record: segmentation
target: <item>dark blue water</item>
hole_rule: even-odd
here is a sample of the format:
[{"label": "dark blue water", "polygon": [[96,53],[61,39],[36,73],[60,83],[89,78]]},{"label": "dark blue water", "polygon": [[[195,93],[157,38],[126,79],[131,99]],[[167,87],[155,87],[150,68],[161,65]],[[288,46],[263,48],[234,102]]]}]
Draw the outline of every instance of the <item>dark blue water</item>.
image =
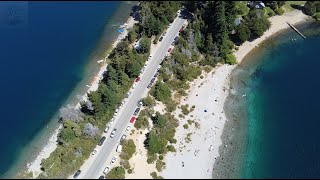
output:
[{"label": "dark blue water", "polygon": [[1,103],[0,114],[1,118],[0,133],[0,175],[2,175],[10,166],[20,152],[48,122],[54,114],[58,110],[79,81],[83,79],[83,73],[90,54],[96,46],[103,32],[104,27],[108,20],[117,9],[122,2],[26,2],[0,2],[0,41],[1,39],[0,48],[0,95]]},{"label": "dark blue water", "polygon": [[[320,133],[319,129],[320,125],[320,78],[320,35],[308,36],[307,40],[302,40],[299,36],[290,31],[279,38],[274,39],[273,45],[261,54],[250,60],[259,61],[259,65],[249,79],[248,102],[248,142],[244,165],[243,178],[316,178],[320,177]],[[295,37],[298,41],[290,41]],[[309,27],[304,27],[304,31]]]}]

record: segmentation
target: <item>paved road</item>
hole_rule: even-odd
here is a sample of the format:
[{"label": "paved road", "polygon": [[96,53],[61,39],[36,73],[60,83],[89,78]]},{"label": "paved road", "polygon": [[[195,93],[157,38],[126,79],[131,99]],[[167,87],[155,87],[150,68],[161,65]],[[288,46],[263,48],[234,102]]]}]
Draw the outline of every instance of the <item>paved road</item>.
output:
[{"label": "paved road", "polygon": [[[135,88],[130,90],[132,92],[130,96],[126,99],[126,103],[121,107],[119,111],[115,121],[111,126],[108,133],[103,135],[107,138],[101,147],[97,146],[98,152],[95,156],[91,157],[87,160],[81,168],[82,172],[77,178],[88,178],[95,179],[102,175],[103,175],[103,171],[106,166],[115,167],[110,164],[111,158],[116,154],[117,156],[120,154],[116,152],[116,148],[120,141],[121,136],[124,134],[126,127],[130,124],[132,129],[133,124],[129,122],[134,112],[137,107],[137,103],[141,98],[146,97],[148,91],[147,87],[154,75],[157,71],[157,69],[164,58],[175,37],[178,35],[180,29],[187,20],[177,17],[172,24],[167,30],[166,34],[155,50],[151,50],[152,57],[149,62],[142,75],[140,76],[141,80],[137,83]],[[117,131],[114,138],[110,138],[110,134],[114,127]],[[120,158],[118,157],[116,165],[119,163]]]}]

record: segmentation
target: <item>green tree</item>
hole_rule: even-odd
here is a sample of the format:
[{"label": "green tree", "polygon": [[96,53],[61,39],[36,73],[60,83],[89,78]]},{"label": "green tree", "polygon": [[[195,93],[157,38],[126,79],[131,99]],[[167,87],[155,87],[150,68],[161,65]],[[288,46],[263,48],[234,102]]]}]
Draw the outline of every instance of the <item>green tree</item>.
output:
[{"label": "green tree", "polygon": [[244,43],[246,41],[250,38],[251,34],[251,32],[248,26],[244,23],[240,24],[239,26],[237,26],[236,31],[236,35],[237,39],[240,41],[240,44]]},{"label": "green tree", "polygon": [[150,52],[151,44],[151,40],[149,38],[145,38],[145,37],[140,40],[140,45],[139,52],[142,53],[148,53]]},{"label": "green tree", "polygon": [[153,92],[153,96],[158,100],[164,102],[169,101],[167,100],[171,99],[171,92],[167,84],[159,82],[157,82],[157,85],[156,83],[155,88]]},{"label": "green tree", "polygon": [[136,147],[134,141],[131,139],[127,140],[124,140],[122,144],[122,151],[120,155],[121,158],[127,160],[129,160],[133,155],[136,151]]},{"label": "green tree", "polygon": [[116,167],[110,170],[108,174],[106,175],[106,179],[125,179],[125,169],[121,166],[117,166],[119,167]]}]

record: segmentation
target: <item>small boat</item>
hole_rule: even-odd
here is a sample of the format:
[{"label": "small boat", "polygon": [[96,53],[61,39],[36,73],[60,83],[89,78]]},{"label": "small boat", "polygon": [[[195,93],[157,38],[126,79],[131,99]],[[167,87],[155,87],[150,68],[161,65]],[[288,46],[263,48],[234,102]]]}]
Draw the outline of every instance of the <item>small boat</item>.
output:
[{"label": "small boat", "polygon": [[99,60],[96,62],[100,63],[104,61],[103,59]]},{"label": "small boat", "polygon": [[88,87],[92,87],[90,85],[86,85]]}]

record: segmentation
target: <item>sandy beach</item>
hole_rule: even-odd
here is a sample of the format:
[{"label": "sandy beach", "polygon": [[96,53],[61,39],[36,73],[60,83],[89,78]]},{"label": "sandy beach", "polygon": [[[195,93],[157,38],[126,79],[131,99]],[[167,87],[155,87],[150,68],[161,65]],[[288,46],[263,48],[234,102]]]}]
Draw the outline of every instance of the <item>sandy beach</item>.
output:
[{"label": "sandy beach", "polygon": [[[194,105],[196,109],[183,118],[177,116],[182,113],[179,107],[174,113],[175,117],[179,120],[179,126],[177,129],[175,137],[178,142],[174,145],[178,152],[174,153],[169,152],[165,157],[166,168],[158,174],[165,178],[204,178],[211,179],[215,160],[219,157],[219,147],[223,145],[224,149],[229,147],[223,144],[221,138],[225,124],[228,120],[223,110],[226,99],[229,93],[230,84],[229,76],[232,71],[237,65],[228,65],[224,64],[215,68],[210,72],[201,74],[205,77],[203,79],[199,78],[190,83],[190,88],[187,95],[180,105],[188,104],[189,108]],[[287,22],[294,24],[302,22],[309,18],[300,11],[296,10],[280,16],[276,16],[269,18],[272,27],[259,38],[251,42],[246,42],[240,46],[238,50],[234,52],[239,64],[248,53],[266,39],[271,36],[282,30],[289,28]],[[145,148],[139,149],[138,153],[132,157],[129,163],[135,167],[134,173],[126,176],[128,178],[151,178],[149,172],[156,171],[154,163],[152,166],[146,163]],[[186,130],[182,125],[188,124],[187,120],[193,120],[200,125],[199,130],[193,122]],[[139,147],[140,143],[135,145]],[[141,139],[135,136],[134,138]],[[145,168],[149,170],[144,171]]]},{"label": "sandy beach", "polygon": [[[53,135],[50,138],[47,144],[43,147],[41,151],[34,161],[30,162],[30,164],[26,166],[28,171],[33,173],[34,178],[36,178],[41,172],[41,163],[42,159],[48,158],[52,152],[56,149],[57,145],[57,141],[59,132],[62,127],[62,125],[60,125],[58,129],[54,131]],[[104,73],[107,67],[107,65],[104,60],[104,62],[100,63],[100,69],[96,76],[93,79],[87,92],[89,92],[97,90],[100,81],[103,77],[103,73]],[[130,16],[127,21],[123,32],[119,34],[119,35],[112,45],[112,49],[124,38],[125,38],[128,32],[128,29],[133,27],[133,25],[138,22],[136,21],[135,21],[133,17]],[[87,99],[87,93],[82,97],[82,101],[86,101]],[[80,102],[78,102],[76,106],[78,109],[80,106]],[[108,55],[105,57],[108,57],[109,53]]]}]

